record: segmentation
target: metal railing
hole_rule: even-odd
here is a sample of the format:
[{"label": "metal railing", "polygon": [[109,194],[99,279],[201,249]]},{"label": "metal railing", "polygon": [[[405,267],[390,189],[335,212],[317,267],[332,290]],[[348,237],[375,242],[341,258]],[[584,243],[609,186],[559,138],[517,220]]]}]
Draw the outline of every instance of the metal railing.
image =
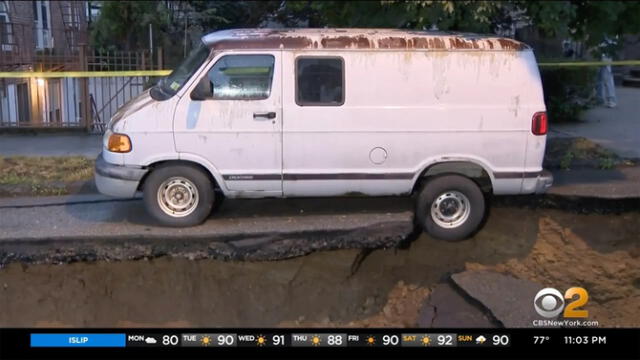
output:
[{"label": "metal railing", "polygon": [[[121,106],[144,91],[146,87],[152,84],[151,77],[145,74],[130,76],[83,76],[92,74],[82,73],[80,77],[70,74],[64,77],[42,77],[0,78],[0,128],[83,128],[91,132],[100,133],[104,132],[106,124]],[[118,73],[108,73],[108,75],[118,75]]]},{"label": "metal railing", "polygon": [[0,51],[0,128],[83,128],[89,131],[98,132],[104,131],[104,125],[120,106],[143,91],[150,78],[148,71],[161,69],[163,65],[161,47],[152,55],[149,50],[135,51],[100,51],[81,46],[76,54],[57,50],[27,52],[25,47],[7,43],[11,51]]},{"label": "metal railing", "polygon": [[83,126],[81,89],[78,79],[64,78],[41,79],[37,78],[20,78],[16,79],[0,79],[0,128],[30,128],[39,127],[44,128],[51,127],[64,128],[75,127],[79,128]]}]

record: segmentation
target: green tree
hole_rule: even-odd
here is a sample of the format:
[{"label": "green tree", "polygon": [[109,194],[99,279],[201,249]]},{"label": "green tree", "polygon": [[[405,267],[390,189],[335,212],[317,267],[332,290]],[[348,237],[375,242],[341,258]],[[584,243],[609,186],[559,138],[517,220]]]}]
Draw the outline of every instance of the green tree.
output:
[{"label": "green tree", "polygon": [[[575,9],[575,15],[571,20],[568,26],[573,32],[572,36],[579,40],[584,40],[587,46],[593,47],[601,43],[606,37],[621,36],[628,34],[636,34],[640,33],[640,2],[636,1],[576,1],[571,3]],[[618,46],[622,45],[622,42],[618,42]]]},{"label": "green tree", "polygon": [[165,33],[168,25],[168,14],[160,2],[154,1],[103,1],[99,17],[93,25],[91,32],[92,43],[96,48],[124,50],[131,50],[149,47],[149,24],[152,24],[154,35],[160,37]]},{"label": "green tree", "polygon": [[257,27],[270,16],[275,13],[282,1],[217,1],[195,0],[186,1],[193,10],[190,14],[190,19],[196,24],[202,27],[204,32],[208,32],[226,28]]},{"label": "green tree", "polygon": [[483,32],[490,31],[498,15],[503,15],[514,6],[512,2],[482,1],[415,1],[394,0],[386,1],[285,1],[287,11],[299,11],[303,8],[310,7],[313,11],[307,13],[309,21],[317,22],[323,26],[338,27],[388,27],[422,29],[428,29],[434,26],[443,30],[455,29],[462,31],[470,31]]},{"label": "green tree", "polygon": [[500,1],[468,1],[434,0],[413,1],[407,0],[380,0],[378,1],[285,1],[284,6],[279,9],[280,17],[286,18],[288,14],[297,14],[305,20],[318,26],[341,27],[389,27],[419,29],[429,29],[435,27],[441,30],[467,31],[484,33],[493,32],[502,27],[507,27],[517,21],[528,21],[546,36],[570,37],[576,40],[585,42],[587,46],[595,48],[604,38],[640,33],[640,1],[526,1],[522,0]]}]

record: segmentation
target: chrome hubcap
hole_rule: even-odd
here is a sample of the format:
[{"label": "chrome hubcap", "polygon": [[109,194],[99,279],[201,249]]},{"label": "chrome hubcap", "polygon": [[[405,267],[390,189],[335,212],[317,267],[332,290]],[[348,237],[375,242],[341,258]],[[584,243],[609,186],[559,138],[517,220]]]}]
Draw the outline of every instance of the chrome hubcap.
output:
[{"label": "chrome hubcap", "polygon": [[158,203],[163,212],[173,217],[183,217],[192,213],[197,207],[199,199],[197,187],[189,180],[182,177],[173,177],[164,181],[158,189],[157,197]]},{"label": "chrome hubcap", "polygon": [[470,213],[470,204],[468,198],[460,192],[456,191],[447,191],[447,192],[440,194],[433,203],[431,207],[431,219],[438,225],[445,228],[454,228],[459,226],[465,222],[468,218]]}]

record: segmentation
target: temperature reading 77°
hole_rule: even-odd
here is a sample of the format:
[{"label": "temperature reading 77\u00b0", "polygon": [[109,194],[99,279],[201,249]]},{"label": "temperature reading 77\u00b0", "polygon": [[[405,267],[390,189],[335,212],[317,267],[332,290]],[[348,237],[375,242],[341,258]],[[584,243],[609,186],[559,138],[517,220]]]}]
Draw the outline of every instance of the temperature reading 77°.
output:
[{"label": "temperature reading 77\u00b0", "polygon": [[534,344],[543,344],[549,342],[550,338],[549,336],[533,336]]}]

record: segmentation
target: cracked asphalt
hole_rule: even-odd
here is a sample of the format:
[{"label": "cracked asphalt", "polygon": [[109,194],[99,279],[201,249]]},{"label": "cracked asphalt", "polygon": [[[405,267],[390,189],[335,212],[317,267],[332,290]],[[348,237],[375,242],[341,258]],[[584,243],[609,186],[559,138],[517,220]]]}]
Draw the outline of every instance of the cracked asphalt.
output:
[{"label": "cracked asphalt", "polygon": [[[553,287],[584,286],[591,294],[587,308],[602,326],[640,326],[640,213],[636,208],[600,213],[515,205],[508,201],[495,204],[482,230],[469,240],[457,242],[438,241],[420,233],[414,239],[410,199],[380,199],[286,200],[225,201],[217,214],[200,227],[185,230],[156,228],[141,210],[140,201],[10,209],[0,209],[0,251],[4,259],[0,277],[0,327],[21,326],[137,327],[158,326],[190,327],[355,326],[361,327],[416,326],[424,312],[424,304],[450,303],[446,290],[433,290],[450,283],[450,275],[465,271],[490,270]],[[481,313],[490,325],[501,326],[487,309],[470,309]],[[117,238],[128,231],[139,234],[105,246],[106,238]],[[64,231],[73,231],[75,239],[55,240]],[[258,234],[243,245],[239,232]],[[47,233],[50,240],[36,240],[34,236]],[[300,230],[296,235],[282,232],[283,228]],[[325,235],[327,228],[338,229],[332,235]],[[291,256],[290,247],[302,249]],[[521,305],[530,311],[530,300]],[[428,300],[436,291],[440,296]]]},{"label": "cracked asphalt", "polygon": [[62,205],[17,207],[0,207],[0,265],[15,261],[30,263],[52,263],[82,260],[122,260],[165,255],[182,256],[190,259],[213,258],[244,260],[273,260],[303,255],[319,249],[366,248],[385,248],[397,246],[414,231],[412,206],[410,199],[395,198],[353,199],[256,200],[226,200],[203,225],[187,228],[170,228],[158,226],[146,213],[141,200],[123,201],[103,201]]}]

